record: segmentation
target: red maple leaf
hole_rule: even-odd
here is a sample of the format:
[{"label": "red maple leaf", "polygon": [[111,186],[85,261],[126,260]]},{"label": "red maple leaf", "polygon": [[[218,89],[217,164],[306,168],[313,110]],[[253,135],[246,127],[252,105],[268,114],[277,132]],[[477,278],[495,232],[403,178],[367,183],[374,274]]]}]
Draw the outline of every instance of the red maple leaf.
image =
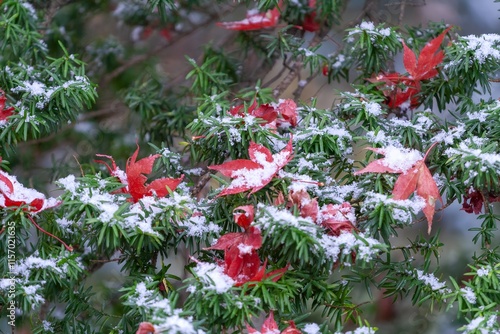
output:
[{"label": "red maple leaf", "polygon": [[25,188],[22,184],[18,182],[16,177],[9,174],[3,171],[0,171],[0,207],[6,208],[9,207],[19,207],[25,205],[28,207],[23,210],[32,213],[37,213],[46,209],[54,207],[60,204],[61,202],[53,198],[46,199],[45,195],[33,189]]},{"label": "red maple leaf", "polygon": [[346,202],[340,204],[329,204],[323,207],[319,213],[317,223],[323,226],[329,231],[331,235],[338,236],[345,231],[350,232],[355,228],[349,217],[353,213],[353,209],[350,203]]},{"label": "red maple leaf", "polygon": [[265,28],[275,27],[277,24],[280,16],[280,12],[279,8],[275,8],[262,13],[260,13],[253,10],[247,12],[246,18],[240,21],[222,22],[217,22],[216,24],[221,27],[226,29],[233,30],[246,31],[253,30],[257,30]]},{"label": "red maple leaf", "polygon": [[484,202],[485,196],[487,196],[489,203],[500,202],[500,197],[490,193],[486,194],[481,193],[481,191],[477,190],[471,187],[463,197],[463,201],[462,208],[465,212],[470,213],[478,214],[481,212]]},{"label": "red maple leaf", "polygon": [[408,106],[413,108],[419,105],[420,101],[417,95],[420,91],[420,82],[434,77],[439,73],[436,68],[442,61],[444,57],[444,53],[439,48],[446,34],[452,27],[448,27],[438,36],[427,43],[420,53],[418,60],[414,52],[408,48],[404,41],[402,41],[403,47],[403,63],[409,75],[402,75],[398,72],[390,73],[381,73],[374,77],[367,80],[373,83],[386,83],[378,87],[384,94],[387,98],[386,104],[392,108],[401,107],[404,103],[409,103]]},{"label": "red maple leaf", "polygon": [[208,166],[208,168],[218,171],[225,176],[233,179],[230,185],[219,193],[216,197],[244,192],[251,189],[250,194],[254,193],[268,184],[273,178],[292,158],[293,153],[292,138],[290,138],[289,142],[285,148],[280,152],[275,154],[271,154],[270,150],[259,144],[251,142],[248,151],[250,159],[239,159],[227,162],[220,165],[216,165]]},{"label": "red maple leaf", "polygon": [[288,267],[276,270],[266,274],[265,271],[267,264],[267,259],[262,267],[257,251],[262,245],[262,238],[260,230],[256,227],[249,225],[253,222],[254,214],[254,208],[250,205],[237,207],[233,211],[233,216],[236,223],[244,229],[244,232],[238,232],[228,233],[220,237],[214,245],[206,249],[224,250],[225,254],[223,263],[224,267],[224,273],[230,277],[236,282],[234,286],[240,286],[248,282],[256,282],[270,277],[273,281],[277,281],[286,271]]},{"label": "red maple leaf", "polygon": [[148,334],[152,333],[152,334],[156,333],[156,329],[155,329],[154,325],[148,322],[141,322],[137,331],[136,330],[136,334]]},{"label": "red maple leaf", "polygon": [[439,48],[445,36],[451,28],[450,26],[439,35],[426,44],[420,53],[418,60],[418,62],[415,53],[407,47],[404,41],[402,42],[404,50],[403,55],[403,61],[405,68],[410,76],[411,79],[418,81],[432,78],[438,74],[436,67],[441,63],[444,57],[444,53]]},{"label": "red maple leaf", "polygon": [[[277,125],[280,126],[290,126],[294,127],[297,125],[298,121],[297,107],[295,102],[291,99],[287,99],[283,100],[280,100],[278,104],[262,104],[257,107],[257,103],[256,100],[248,107],[246,115],[242,105],[232,107],[228,112],[233,116],[245,117],[247,114],[265,120],[265,123],[261,123],[262,126],[267,125],[271,128],[275,129]],[[277,117],[281,115],[281,119]]]},{"label": "red maple leaf", "polygon": [[279,333],[284,334],[299,334],[302,332],[297,329],[293,321],[289,321],[290,326],[284,330],[285,331],[280,332],[277,324],[274,318],[274,314],[271,310],[268,319],[267,317],[262,325],[260,332],[257,330],[251,327],[247,324],[246,326],[249,334],[257,333],[264,334],[275,334]]},{"label": "red maple leaf", "polygon": [[401,174],[396,181],[392,194],[395,200],[403,200],[408,199],[410,195],[416,191],[417,195],[423,198],[425,202],[423,210],[428,222],[428,233],[430,233],[432,226],[432,222],[435,211],[435,204],[438,199],[443,203],[437,185],[425,163],[425,161],[430,151],[437,143],[434,143],[427,151],[424,157],[414,162],[410,168],[399,168],[389,161],[385,149],[370,149],[378,153],[386,155],[385,158],[373,161],[361,170],[357,171],[354,175],[358,175],[362,173],[372,172],[379,173],[396,173]]},{"label": "red maple leaf", "polygon": [[118,178],[121,183],[125,185],[120,191],[131,195],[131,199],[134,203],[143,197],[155,195],[159,197],[165,197],[179,185],[182,181],[184,176],[183,175],[179,178],[163,178],[157,179],[146,185],[147,178],[145,175],[151,173],[155,160],[161,155],[157,154],[136,161],[139,150],[139,145],[133,155],[128,159],[125,173],[118,168],[113,158],[107,155],[97,154],[97,156],[109,158],[112,163],[112,169],[109,165],[102,161],[98,160],[96,162],[105,164],[112,175]]},{"label": "red maple leaf", "polygon": [[308,7],[312,10],[310,13],[306,14],[302,23],[302,27],[305,31],[314,32],[319,31],[321,27],[319,23],[317,22],[316,17],[316,9],[315,11],[316,4],[316,0],[309,0],[308,5]]},{"label": "red maple leaf", "polygon": [[[21,183],[17,181],[17,178],[3,171],[0,171],[0,208],[18,208],[27,204],[27,207],[23,208],[23,211],[28,212],[27,218],[32,222],[35,227],[43,233],[61,242],[68,251],[73,251],[73,247],[69,246],[59,238],[43,229],[36,223],[31,214],[38,213],[42,211],[59,205],[62,202],[54,198],[47,199],[44,194],[41,193],[34,189],[25,188]],[[0,234],[4,231],[1,228]]]},{"label": "red maple leaf", "polygon": [[13,115],[14,108],[12,107],[6,108],[5,110],[5,105],[7,100],[5,96],[5,92],[4,91],[0,89],[0,123],[4,121],[6,121],[9,116]]},{"label": "red maple leaf", "polygon": [[[260,118],[266,121],[263,125],[271,123],[275,121],[278,115],[277,111],[274,107],[269,104],[263,104],[257,107],[257,103],[255,99],[251,106],[249,106],[247,110],[247,114],[256,117]],[[232,116],[236,116],[245,117],[246,115],[243,109],[245,105],[241,105],[230,108],[229,112]]]}]

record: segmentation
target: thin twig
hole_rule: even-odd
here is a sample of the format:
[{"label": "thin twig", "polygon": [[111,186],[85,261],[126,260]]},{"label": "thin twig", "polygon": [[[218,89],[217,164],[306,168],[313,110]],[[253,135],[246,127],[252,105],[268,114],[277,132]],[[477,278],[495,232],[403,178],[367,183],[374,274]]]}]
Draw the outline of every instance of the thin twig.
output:
[{"label": "thin twig", "polygon": [[192,189],[191,194],[193,197],[197,198],[199,194],[211,178],[211,171],[207,170],[201,176],[194,188]]},{"label": "thin twig", "polygon": [[67,250],[71,252],[73,251],[73,247],[67,245],[66,243],[56,236],[48,232],[39,226],[31,216],[31,215],[28,214],[27,216],[34,226],[43,233],[59,241]]}]

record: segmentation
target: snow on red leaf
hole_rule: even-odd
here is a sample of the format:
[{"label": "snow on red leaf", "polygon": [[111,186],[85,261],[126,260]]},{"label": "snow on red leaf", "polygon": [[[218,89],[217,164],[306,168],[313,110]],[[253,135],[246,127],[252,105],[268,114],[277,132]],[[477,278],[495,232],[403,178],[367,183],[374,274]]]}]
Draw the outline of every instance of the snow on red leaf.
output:
[{"label": "snow on red leaf", "polygon": [[[410,158],[411,167],[405,169],[403,163],[401,168],[395,168],[388,166],[386,149],[371,149],[380,154],[385,154],[387,158],[375,160],[363,169],[355,173],[355,176],[366,172],[385,173],[396,173],[401,174],[396,181],[392,193],[394,200],[403,200],[407,199],[415,192],[425,201],[425,205],[422,211],[426,217],[428,222],[428,233],[430,233],[432,226],[432,222],[435,211],[435,204],[437,200],[442,201],[437,185],[431,173],[425,163],[425,161],[429,153],[436,144],[435,142],[427,151],[424,157],[413,162]],[[388,171],[388,168],[393,171]]]},{"label": "snow on red leaf", "polygon": [[[398,173],[400,172],[396,169],[392,168],[386,163],[384,159],[378,159],[371,162],[364,168],[354,173],[354,175],[358,175],[364,173],[372,172],[373,173]],[[365,148],[379,154],[385,154],[385,150],[384,149],[376,148]]]},{"label": "snow on red leaf", "polygon": [[285,148],[279,153],[273,154],[264,146],[251,142],[248,151],[251,160],[244,159],[240,159],[224,163],[220,165],[216,165],[208,166],[208,168],[219,171],[224,175],[233,179],[230,185],[219,193],[217,197],[244,192],[250,190],[250,194],[254,193],[267,185],[274,177],[292,158],[293,153],[292,138],[290,138],[289,142]]},{"label": "snow on red leaf", "polygon": [[34,189],[25,188],[21,183],[18,182],[16,177],[0,170],[0,207],[6,208],[9,207],[19,207],[25,205],[29,206],[24,210],[31,213],[37,213],[46,209],[54,207],[62,203],[54,198],[47,199],[44,194],[41,193]]},{"label": "snow on red leaf", "polygon": [[275,27],[277,24],[280,16],[280,12],[278,8],[274,8],[263,13],[259,13],[254,10],[248,11],[245,19],[240,21],[222,22],[217,22],[216,24],[221,27],[226,29],[243,31],[256,30],[267,28]]},{"label": "snow on red leaf", "polygon": [[184,176],[183,175],[179,178],[162,178],[154,180],[148,185],[145,184],[147,180],[146,174],[151,174],[155,160],[160,156],[159,154],[151,155],[138,161],[137,158],[139,151],[139,145],[131,157],[127,161],[125,173],[118,168],[114,160],[111,156],[100,154],[96,156],[109,158],[112,163],[112,167],[103,161],[97,159],[96,162],[106,165],[111,175],[117,177],[124,186],[121,190],[122,192],[131,194],[131,199],[134,203],[146,196],[150,196],[155,195],[159,197],[166,197],[169,193],[169,191],[174,191],[177,186],[182,182]]},{"label": "snow on red leaf", "polygon": [[[22,206],[27,205],[23,210],[31,214],[38,213],[42,211],[59,205],[62,202],[54,198],[46,198],[45,195],[34,189],[25,188],[20,182],[18,182],[16,177],[0,170],[0,208],[18,208]],[[69,246],[56,236],[46,231],[37,224],[30,214],[27,217],[37,229],[62,243],[68,251],[73,251],[73,247]]]},{"label": "snow on red leaf", "polygon": [[323,207],[318,215],[318,219],[317,223],[323,226],[329,231],[331,235],[338,236],[345,231],[350,232],[355,228],[353,224],[350,219],[351,216],[354,217],[353,207],[347,201],[339,205],[329,204]]},{"label": "snow on red leaf", "polygon": [[141,322],[137,331],[136,330],[136,334],[152,334],[156,333],[156,331],[154,325],[148,322]]}]

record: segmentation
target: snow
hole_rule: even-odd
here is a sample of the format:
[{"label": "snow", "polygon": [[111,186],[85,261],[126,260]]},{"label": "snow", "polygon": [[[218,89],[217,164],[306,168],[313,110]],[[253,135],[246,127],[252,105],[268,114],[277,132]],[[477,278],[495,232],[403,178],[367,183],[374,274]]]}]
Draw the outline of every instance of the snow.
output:
[{"label": "snow", "polygon": [[213,290],[219,294],[227,292],[235,283],[233,279],[225,274],[224,273],[224,268],[215,264],[201,262],[197,262],[197,266],[193,269],[197,276],[200,280],[203,285],[203,290]]},{"label": "snow", "polygon": [[461,292],[464,299],[471,304],[475,304],[477,300],[476,294],[474,292],[470,287],[463,287],[465,288],[461,288],[460,291]]},{"label": "snow", "polygon": [[363,106],[365,107],[365,110],[369,115],[374,116],[378,116],[382,114],[382,110],[381,105],[375,102],[363,102]]},{"label": "snow", "polygon": [[251,188],[264,186],[266,181],[270,180],[286,163],[290,157],[291,153],[287,151],[282,151],[272,155],[272,161],[267,161],[265,154],[255,150],[253,161],[259,164],[261,168],[250,169],[244,168],[233,171],[231,175],[232,181],[230,185],[226,189],[228,190],[241,187],[247,187]]},{"label": "snow", "polygon": [[42,324],[44,331],[54,333],[54,329],[52,325],[49,321],[45,320],[44,321],[43,319]]},{"label": "snow", "polygon": [[246,254],[251,254],[254,247],[251,245],[247,245],[243,243],[241,243],[237,245],[237,247],[239,250],[240,256]]},{"label": "snow", "polygon": [[484,63],[487,59],[500,60],[500,51],[499,47],[500,39],[500,35],[496,34],[484,34],[479,36],[471,35],[460,38],[466,42],[466,48],[474,52],[474,55],[476,59],[480,64]]},{"label": "snow", "polygon": [[461,138],[462,136],[465,132],[465,126],[464,124],[459,122],[456,126],[452,128],[448,128],[447,131],[442,130],[436,135],[431,139],[431,142],[444,142],[445,144],[452,145],[456,138],[457,139]]},{"label": "snow", "polygon": [[[348,331],[344,333],[346,334],[373,334],[378,330],[375,328],[363,326],[361,327],[359,327],[353,331]],[[341,334],[340,332],[336,332],[335,334]]]},{"label": "snow", "polygon": [[192,324],[192,318],[190,317],[186,319],[181,317],[177,314],[173,315],[168,317],[162,320],[161,324],[156,326],[155,327],[157,333],[174,334],[200,334],[205,332],[195,329]]},{"label": "snow", "polygon": [[423,155],[419,151],[412,149],[397,147],[390,145],[380,150],[385,155],[381,163],[385,166],[398,171],[399,172],[406,173],[410,168],[414,166],[417,161],[423,159]]},{"label": "snow", "polygon": [[305,325],[302,331],[306,334],[318,334],[320,333],[320,329],[318,325],[313,323],[310,323]]},{"label": "snow", "polygon": [[295,217],[293,214],[288,211],[284,210],[280,210],[275,207],[271,206],[264,206],[263,204],[259,204],[258,209],[260,211],[262,210],[263,214],[256,220],[254,225],[262,228],[269,231],[269,233],[273,233],[276,229],[276,227],[293,227],[314,237],[318,234],[319,229],[310,217],[302,218]]},{"label": "snow", "polygon": [[488,276],[492,269],[490,265],[482,267],[477,270],[477,276],[479,277]]},{"label": "snow", "polygon": [[393,219],[402,223],[412,223],[412,214],[415,215],[422,210],[425,206],[425,200],[419,196],[415,196],[411,199],[401,200],[395,200],[383,194],[371,192],[366,193],[366,198],[362,206],[361,212],[366,212],[370,211],[374,209],[379,205],[383,205],[391,210]]},{"label": "snow", "polygon": [[375,247],[381,244],[378,241],[359,232],[359,240],[353,233],[343,231],[339,236],[322,235],[319,241],[320,246],[324,249],[326,256],[330,258],[332,262],[337,262],[339,255],[350,255],[354,250],[356,253],[356,258],[365,262],[370,260],[377,255],[381,251]]},{"label": "snow", "polygon": [[327,185],[323,187],[316,189],[316,194],[323,199],[329,199],[335,202],[342,203],[346,201],[349,197],[358,198],[364,191],[359,185],[358,183],[354,182],[350,184],[338,185]]},{"label": "snow", "polygon": [[202,216],[193,216],[186,220],[185,220],[180,223],[181,226],[186,228],[186,235],[192,237],[202,237],[203,234],[212,233],[219,234],[221,230],[220,226],[219,226],[212,222],[207,223],[206,217]]},{"label": "snow", "polygon": [[372,22],[367,21],[363,21],[360,25],[359,23],[359,28],[363,30],[367,30],[371,31],[375,29],[374,23]]},{"label": "snow", "polygon": [[468,333],[475,330],[484,322],[485,318],[481,316],[475,318],[466,326],[466,330],[465,333]]},{"label": "snow", "polygon": [[43,200],[43,206],[38,210],[32,210],[32,212],[37,212],[42,211],[48,208],[54,207],[60,203],[57,199],[53,198],[47,199],[44,194],[41,193],[34,189],[26,188],[20,183],[17,181],[17,177],[2,171],[0,171],[0,176],[3,176],[11,182],[13,189],[11,193],[9,186],[4,182],[0,180],[0,206],[5,207],[4,197],[2,194],[6,196],[13,201],[17,201],[22,202],[29,204],[35,200]]},{"label": "snow", "polygon": [[[481,146],[489,143],[485,143],[485,139],[473,136],[459,143],[458,148],[449,148],[444,152],[448,157],[452,157],[456,159],[469,160],[470,163],[475,165],[479,164],[492,166],[498,164],[500,165],[500,154],[490,153],[483,153],[482,149],[473,147],[474,146]],[[473,157],[473,160],[469,159]]]},{"label": "snow", "polygon": [[153,310],[158,309],[168,314],[172,312],[169,300],[160,296],[160,295],[154,293],[154,291],[148,289],[145,282],[138,282],[135,288],[135,293],[131,295],[128,299],[128,303],[132,304],[138,307]]},{"label": "snow", "polygon": [[433,291],[437,291],[441,290],[441,292],[445,293],[449,291],[449,289],[445,288],[447,283],[439,281],[432,273],[426,274],[422,271],[420,270],[416,270],[417,278],[421,281],[426,285],[430,287]]}]

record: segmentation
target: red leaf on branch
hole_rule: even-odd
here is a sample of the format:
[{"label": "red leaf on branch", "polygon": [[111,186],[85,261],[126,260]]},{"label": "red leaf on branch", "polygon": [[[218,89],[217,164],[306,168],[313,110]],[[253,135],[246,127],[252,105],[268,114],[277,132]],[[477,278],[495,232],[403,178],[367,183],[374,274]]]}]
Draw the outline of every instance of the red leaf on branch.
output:
[{"label": "red leaf on branch", "polygon": [[226,29],[243,31],[256,30],[267,28],[275,27],[277,24],[280,16],[280,12],[278,8],[274,8],[263,13],[260,13],[253,10],[247,12],[246,18],[240,21],[222,22],[217,22],[216,24],[221,27]]},{"label": "red leaf on branch", "polygon": [[292,127],[298,126],[297,125],[298,121],[297,106],[293,99],[287,99],[285,100],[280,100],[280,101],[277,107],[278,111],[278,113],[282,116],[283,120],[279,119],[278,122],[278,126],[283,126],[284,124],[288,124]]},{"label": "red leaf on branch", "polygon": [[148,322],[141,322],[137,331],[136,330],[136,334],[152,334],[156,333],[156,331],[154,325]]},{"label": "red leaf on branch", "polygon": [[1,124],[5,121],[6,121],[9,116],[13,115],[14,108],[12,107],[6,108],[5,110],[5,105],[7,100],[5,96],[5,92],[4,91],[0,89],[0,124]]},{"label": "red leaf on branch", "polygon": [[444,55],[442,50],[438,50],[446,34],[452,27],[448,27],[438,36],[427,43],[420,53],[418,60],[414,52],[408,48],[404,41],[402,41],[403,47],[403,63],[409,76],[403,75],[397,72],[385,74],[385,73],[380,74],[367,80],[373,83],[385,83],[385,85],[378,86],[378,89],[382,90],[387,99],[386,103],[391,108],[401,107],[408,103],[408,107],[416,107],[421,103],[417,95],[420,91],[420,82],[434,77],[438,74],[436,67],[442,62]]},{"label": "red leaf on branch", "polygon": [[[18,182],[16,177],[0,170],[0,208],[20,207],[27,204],[27,208],[23,208],[24,211],[30,213],[38,213],[42,211],[59,205],[62,202],[54,198],[47,199],[44,194],[41,193],[34,189],[25,188],[20,182]],[[34,226],[43,233],[61,242],[68,251],[73,251],[73,248],[56,236],[48,232],[39,226],[29,213],[27,216]],[[3,228],[0,233],[3,231]]]},{"label": "red leaf on branch", "polygon": [[345,202],[339,205],[329,204],[324,206],[321,210],[319,214],[317,223],[328,229],[331,235],[338,236],[345,231],[350,232],[355,228],[350,219],[354,219],[354,214],[353,209],[350,203]]},{"label": "red leaf on branch", "polygon": [[428,222],[428,233],[430,233],[432,226],[432,222],[435,211],[435,202],[438,200],[442,201],[437,185],[425,163],[425,161],[430,151],[436,144],[435,142],[427,151],[424,157],[420,159],[415,159],[416,155],[414,150],[400,150],[398,155],[397,150],[393,147],[389,149],[370,149],[378,153],[386,155],[386,157],[372,162],[363,169],[356,172],[355,175],[368,172],[383,173],[396,173],[401,174],[396,181],[392,194],[395,200],[405,200],[416,191],[417,195],[423,198],[425,202],[423,210]]},{"label": "red leaf on branch", "polygon": [[25,205],[29,206],[24,210],[31,213],[37,213],[46,209],[54,207],[62,203],[54,198],[47,199],[44,194],[41,193],[34,189],[30,189],[25,187],[19,182],[15,176],[10,175],[4,171],[0,171],[0,207],[6,208],[9,207],[19,207]]},{"label": "red leaf on branch", "polygon": [[208,168],[221,172],[225,176],[233,179],[230,185],[219,193],[217,197],[244,192],[251,189],[250,194],[254,193],[267,185],[273,178],[292,158],[293,153],[292,138],[290,138],[289,142],[285,148],[279,153],[273,154],[264,146],[251,142],[248,151],[251,160],[244,159],[240,159],[227,162],[220,165],[216,165],[208,166]]},{"label": "red leaf on branch", "polygon": [[445,36],[451,28],[451,26],[446,29],[439,35],[426,44],[420,53],[414,76],[416,80],[423,80],[432,78],[438,74],[436,68],[442,61],[444,57],[444,53],[439,48]]},{"label": "red leaf on branch", "polygon": [[280,100],[278,104],[262,104],[257,107],[257,103],[256,100],[249,106],[246,114],[244,111],[244,105],[233,106],[228,112],[233,116],[245,117],[247,114],[265,120],[265,123],[259,123],[263,126],[267,125],[269,127],[275,129],[277,124],[279,126],[289,126],[294,127],[297,125],[298,121],[297,107],[295,102],[291,99],[287,99],[283,100]]},{"label": "red leaf on branch", "polygon": [[155,160],[160,156],[159,154],[151,155],[138,161],[137,158],[139,150],[139,145],[131,157],[127,161],[125,173],[118,168],[113,158],[107,155],[97,154],[97,156],[109,158],[112,163],[112,167],[100,160],[96,160],[96,162],[105,164],[112,175],[118,178],[121,183],[125,185],[120,191],[131,195],[131,199],[134,203],[143,197],[155,195],[159,197],[166,197],[169,193],[169,191],[174,191],[177,186],[182,182],[184,176],[183,175],[179,178],[162,178],[154,180],[148,185],[145,184],[147,180],[146,174],[151,174]]},{"label": "red leaf on branch", "polygon": [[273,311],[270,311],[268,318],[266,318],[262,326],[260,331],[257,330],[251,327],[247,324],[247,329],[249,333],[250,334],[254,333],[269,334],[274,334],[279,333],[279,329],[277,324],[275,320],[274,319],[274,315]]},{"label": "red leaf on branch", "polygon": [[255,333],[266,334],[275,334],[279,333],[284,334],[299,334],[302,332],[296,328],[294,321],[289,321],[289,327],[284,330],[285,331],[280,332],[277,324],[274,318],[274,314],[271,310],[268,318],[266,318],[262,326],[260,331],[257,330],[251,327],[247,324],[247,329],[249,334]]},{"label": "red leaf on branch", "polygon": [[256,227],[249,225],[253,222],[254,214],[254,208],[250,205],[237,207],[233,211],[233,216],[236,223],[246,230],[243,232],[228,233],[220,237],[215,244],[205,250],[224,250],[224,273],[230,277],[235,281],[235,286],[240,286],[248,282],[257,282],[269,277],[276,282],[286,271],[288,267],[276,270],[266,274],[265,273],[267,263],[267,259],[262,267],[260,264],[260,259],[256,251],[262,246],[262,238],[260,230]]}]

